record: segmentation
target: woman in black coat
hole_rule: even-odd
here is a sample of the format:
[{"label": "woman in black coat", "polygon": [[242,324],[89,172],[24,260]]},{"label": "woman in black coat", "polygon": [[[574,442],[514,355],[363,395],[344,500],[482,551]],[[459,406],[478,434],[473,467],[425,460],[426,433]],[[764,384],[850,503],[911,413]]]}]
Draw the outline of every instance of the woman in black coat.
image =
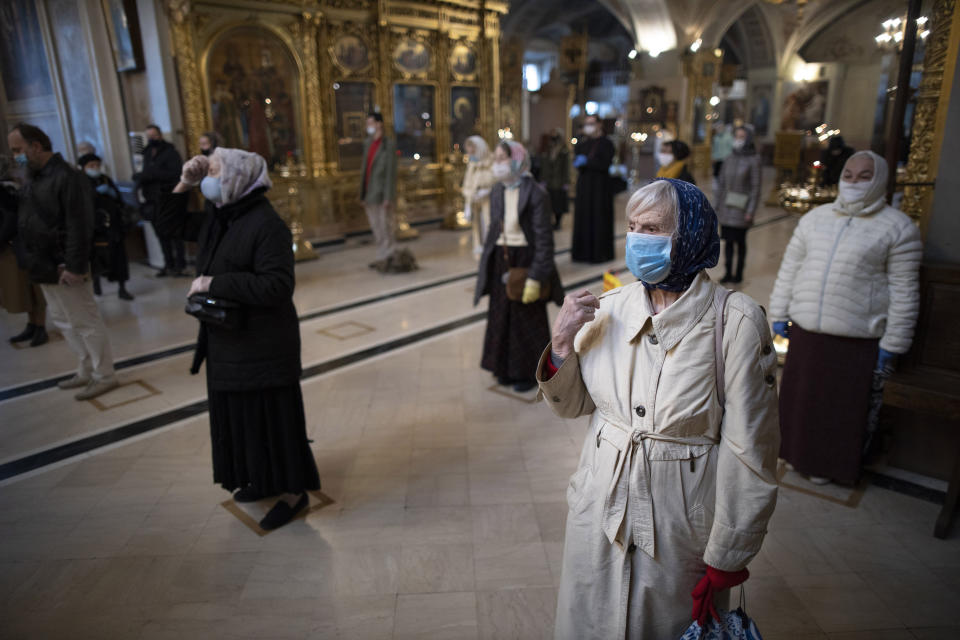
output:
[{"label": "woman in black coat", "polygon": [[[529,173],[529,157],[523,145],[505,140],[496,147],[492,171],[499,181],[491,189],[490,222],[479,268],[474,304],[485,294],[490,294],[487,325],[481,366],[494,374],[501,385],[514,385],[514,391],[524,392],[536,387],[535,372],[541,353],[551,339],[546,307],[547,299],[559,305],[563,303],[563,289],[555,266],[551,208],[547,194]],[[521,300],[508,300],[504,278],[510,267],[528,268]]]},{"label": "woman in black coat", "polygon": [[[250,502],[272,496],[281,497],[260,523],[262,529],[274,529],[288,522],[309,505],[306,491],[319,489],[320,483],[313,455],[308,444],[302,396],[299,381],[301,373],[299,322],[293,300],[295,280],[291,233],[264,195],[271,185],[264,159],[256,153],[218,147],[210,157],[197,156],[185,163],[179,185],[161,203],[156,222],[162,234],[198,242],[197,273],[187,296],[199,293],[240,304],[240,327],[230,329],[201,321],[197,348],[191,372],[195,374],[206,359],[214,474],[214,481],[233,492],[237,502]],[[207,202],[203,214],[187,213],[188,191],[199,183]]]}]

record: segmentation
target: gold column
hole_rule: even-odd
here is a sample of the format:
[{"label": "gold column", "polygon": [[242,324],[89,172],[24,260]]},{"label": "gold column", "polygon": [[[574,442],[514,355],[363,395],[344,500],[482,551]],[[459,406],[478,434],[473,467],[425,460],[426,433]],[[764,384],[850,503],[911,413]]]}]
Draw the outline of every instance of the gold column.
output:
[{"label": "gold column", "polygon": [[202,90],[202,83],[195,53],[193,26],[191,20],[192,0],[167,0],[166,7],[171,23],[172,46],[177,66],[184,123],[184,130],[188,157],[199,153],[198,139],[206,129],[206,112]]},{"label": "gold column", "polygon": [[916,102],[911,132],[911,145],[906,171],[904,194],[901,209],[919,223],[921,231],[925,234],[933,197],[933,183],[936,179],[952,81],[960,45],[960,15],[956,8],[957,0],[935,0],[931,19],[932,31],[926,42],[922,79],[915,96]]},{"label": "gold column", "polygon": [[310,162],[313,177],[319,177],[325,173],[326,155],[324,135],[325,125],[322,105],[318,48],[317,46],[323,14],[319,12],[303,11],[300,26],[298,43],[302,50],[305,76],[307,109],[307,135],[309,136]]}]

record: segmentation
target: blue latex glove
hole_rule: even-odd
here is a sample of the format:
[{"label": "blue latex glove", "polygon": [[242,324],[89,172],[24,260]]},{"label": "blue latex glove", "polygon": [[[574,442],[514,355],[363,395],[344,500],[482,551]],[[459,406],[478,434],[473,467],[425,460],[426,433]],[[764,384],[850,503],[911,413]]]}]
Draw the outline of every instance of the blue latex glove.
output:
[{"label": "blue latex glove", "polygon": [[108,195],[112,197],[116,197],[116,192],[111,188],[109,184],[104,183],[100,185],[96,188],[97,193],[104,195]]},{"label": "blue latex glove", "polygon": [[586,155],[579,154],[574,157],[573,166],[576,168],[584,167],[587,163],[587,159]]},{"label": "blue latex glove", "polygon": [[788,338],[788,321],[782,321],[778,322],[773,322],[773,332],[778,335],[784,338]]},{"label": "blue latex glove", "polygon": [[876,370],[881,371],[888,371],[892,372],[895,368],[898,355],[880,348],[878,352],[878,358],[876,366]]}]

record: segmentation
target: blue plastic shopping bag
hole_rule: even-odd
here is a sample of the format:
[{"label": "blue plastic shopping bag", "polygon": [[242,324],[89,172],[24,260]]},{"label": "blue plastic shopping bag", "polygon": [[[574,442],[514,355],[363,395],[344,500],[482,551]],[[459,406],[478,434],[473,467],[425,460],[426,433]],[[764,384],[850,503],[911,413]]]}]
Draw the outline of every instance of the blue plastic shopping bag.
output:
[{"label": "blue plastic shopping bag", "polygon": [[742,607],[734,611],[719,609],[721,620],[711,619],[706,628],[702,628],[698,622],[694,621],[681,637],[680,640],[762,640],[760,633],[752,619],[744,611]]}]

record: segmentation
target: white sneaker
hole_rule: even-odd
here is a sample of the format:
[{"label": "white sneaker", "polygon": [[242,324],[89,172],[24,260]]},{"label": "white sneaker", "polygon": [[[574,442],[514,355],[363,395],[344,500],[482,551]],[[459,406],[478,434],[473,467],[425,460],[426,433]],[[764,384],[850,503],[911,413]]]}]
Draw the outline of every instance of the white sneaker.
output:
[{"label": "white sneaker", "polygon": [[57,383],[58,388],[65,390],[84,387],[88,386],[90,383],[90,378],[76,374],[68,379]]},{"label": "white sneaker", "polygon": [[97,381],[91,381],[85,389],[74,396],[76,400],[81,401],[89,400],[113,390],[120,385],[116,377]]}]

